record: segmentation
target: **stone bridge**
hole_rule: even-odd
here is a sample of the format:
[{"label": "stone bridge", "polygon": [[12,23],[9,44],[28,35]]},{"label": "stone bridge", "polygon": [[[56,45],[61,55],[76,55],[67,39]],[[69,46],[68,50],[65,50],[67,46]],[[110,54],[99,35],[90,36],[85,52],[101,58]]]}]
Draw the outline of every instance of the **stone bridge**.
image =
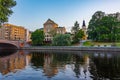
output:
[{"label": "stone bridge", "polygon": [[24,43],[20,41],[16,41],[6,40],[0,40],[0,49],[19,49],[24,46]]}]

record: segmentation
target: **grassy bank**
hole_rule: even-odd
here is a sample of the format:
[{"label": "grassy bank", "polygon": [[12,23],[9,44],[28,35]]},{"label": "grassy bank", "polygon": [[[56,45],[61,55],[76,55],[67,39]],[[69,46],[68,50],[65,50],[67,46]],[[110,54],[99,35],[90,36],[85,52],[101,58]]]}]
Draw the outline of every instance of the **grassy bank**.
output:
[{"label": "grassy bank", "polygon": [[120,42],[97,42],[87,41],[83,43],[83,46],[109,46],[110,47],[112,45],[116,45],[114,46],[120,47]]}]

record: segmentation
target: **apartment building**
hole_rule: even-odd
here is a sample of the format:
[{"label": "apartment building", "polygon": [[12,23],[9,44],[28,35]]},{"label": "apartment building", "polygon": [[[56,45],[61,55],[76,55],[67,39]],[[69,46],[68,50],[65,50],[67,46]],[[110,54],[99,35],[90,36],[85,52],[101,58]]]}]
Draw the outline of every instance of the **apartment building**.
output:
[{"label": "apartment building", "polygon": [[26,41],[26,29],[24,27],[20,26],[18,26],[10,24],[6,23],[8,24],[4,24],[3,27],[4,30],[3,31],[4,35],[3,33],[4,39],[11,40],[17,40]]}]

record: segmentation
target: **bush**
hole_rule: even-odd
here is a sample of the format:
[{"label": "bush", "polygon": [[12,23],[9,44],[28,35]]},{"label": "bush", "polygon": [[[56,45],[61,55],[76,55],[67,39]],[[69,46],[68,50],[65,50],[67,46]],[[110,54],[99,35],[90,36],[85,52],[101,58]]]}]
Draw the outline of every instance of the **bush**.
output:
[{"label": "bush", "polygon": [[56,35],[53,39],[52,44],[54,46],[67,46],[71,45],[71,39],[69,34],[60,34]]}]

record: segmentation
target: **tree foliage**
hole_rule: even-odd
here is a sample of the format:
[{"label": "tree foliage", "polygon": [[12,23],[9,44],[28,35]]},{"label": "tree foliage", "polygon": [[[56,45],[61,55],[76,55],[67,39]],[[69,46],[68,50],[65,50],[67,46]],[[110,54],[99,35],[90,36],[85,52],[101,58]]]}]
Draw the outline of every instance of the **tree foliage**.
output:
[{"label": "tree foliage", "polygon": [[84,36],[85,35],[83,30],[81,29],[75,34],[74,34],[72,39],[73,41],[73,43],[78,43],[81,39],[82,41],[82,39]]},{"label": "tree foliage", "polygon": [[33,32],[31,36],[33,46],[34,45],[43,45],[44,38],[44,34],[43,30],[37,30]]},{"label": "tree foliage", "polygon": [[53,38],[53,40],[52,45],[55,46],[67,46],[71,45],[71,39],[69,34],[59,34],[57,35]]},{"label": "tree foliage", "polygon": [[84,35],[84,30],[83,32],[81,28],[80,30],[79,23],[76,21],[74,25],[74,27],[73,25],[71,32],[72,30],[72,43],[77,43],[82,39]]},{"label": "tree foliage", "polygon": [[0,0],[0,25],[3,23],[8,21],[8,17],[14,12],[10,9],[16,5],[16,1],[12,0]]},{"label": "tree foliage", "polygon": [[120,21],[118,21],[115,17],[109,16],[103,16],[100,18],[96,17],[98,18],[93,17],[95,16],[95,13],[89,23],[88,30],[88,35],[89,39],[91,39],[95,41],[101,41],[106,42],[104,41],[109,42],[120,41]]},{"label": "tree foliage", "polygon": [[79,24],[77,21],[74,23],[74,27],[73,25],[71,32],[73,33],[71,34],[76,34],[79,30],[80,29]]}]

